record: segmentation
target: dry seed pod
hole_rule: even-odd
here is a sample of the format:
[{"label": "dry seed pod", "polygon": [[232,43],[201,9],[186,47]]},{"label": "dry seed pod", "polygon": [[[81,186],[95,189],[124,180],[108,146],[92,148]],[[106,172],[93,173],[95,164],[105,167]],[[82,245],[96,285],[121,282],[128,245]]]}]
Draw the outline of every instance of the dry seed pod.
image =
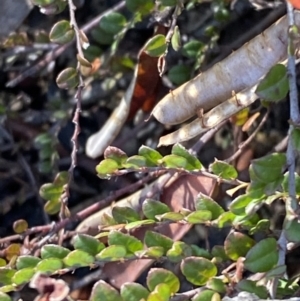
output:
[{"label": "dry seed pod", "polygon": [[[205,112],[225,101],[231,97],[232,91],[239,92],[255,85],[269,70],[272,66],[286,58],[287,54],[287,40],[288,36],[287,31],[288,24],[286,15],[267,29],[261,34],[254,38],[238,50],[222,61],[203,73],[166,95],[156,106],[153,110],[152,115],[160,122],[164,124],[178,124],[185,121],[196,114],[200,108]],[[295,22],[298,27],[300,24],[300,12],[295,12]]]}]

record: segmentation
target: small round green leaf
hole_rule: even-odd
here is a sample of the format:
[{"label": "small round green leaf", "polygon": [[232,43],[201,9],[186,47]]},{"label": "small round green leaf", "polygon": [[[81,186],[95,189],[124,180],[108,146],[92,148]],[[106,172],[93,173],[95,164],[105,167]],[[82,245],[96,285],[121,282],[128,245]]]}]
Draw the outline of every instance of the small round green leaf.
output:
[{"label": "small round green leaf", "polygon": [[190,214],[187,216],[185,218],[186,221],[191,224],[199,224],[204,223],[211,220],[212,218],[212,214],[210,211],[206,210],[198,210],[200,211],[195,211]]},{"label": "small round green leaf", "polygon": [[255,294],[257,296],[261,299],[267,299],[268,295],[268,292],[266,287],[264,286],[258,286],[256,282],[250,280],[244,279],[240,281],[239,281],[236,287],[239,291],[244,291]]},{"label": "small round green leaf", "polygon": [[12,279],[14,275],[16,272],[16,270],[10,268],[4,267],[0,267],[0,285],[8,285],[12,283]]},{"label": "small round green leaf", "polygon": [[126,0],[126,5],[129,10],[134,13],[138,13],[137,12],[142,15],[146,15],[150,13],[153,9],[154,8],[154,4],[153,0]]},{"label": "small round green leaf", "polygon": [[67,267],[81,267],[88,266],[94,263],[94,257],[92,256],[88,253],[84,251],[80,250],[75,250],[71,252],[63,259],[63,261]]},{"label": "small round green leaf", "polygon": [[55,258],[47,258],[42,260],[37,264],[37,265],[35,269],[37,271],[48,274],[54,273],[63,268],[63,263],[61,259]]},{"label": "small round green leaf", "polygon": [[149,294],[149,292],[145,287],[138,283],[130,282],[132,283],[126,283],[121,286],[120,293],[124,301],[139,301],[143,299],[146,300]]},{"label": "small round green leaf", "polygon": [[[4,293],[0,292],[0,301],[12,301],[12,300],[9,295],[8,295]],[[125,301],[127,301],[126,299]]]},{"label": "small round green leaf", "polygon": [[211,198],[206,195],[199,193],[195,202],[195,207],[197,211],[202,210],[206,210],[210,211],[212,216],[211,215],[212,220],[217,219],[224,211],[222,207],[216,202]]},{"label": "small round green leaf", "polygon": [[182,49],[183,55],[187,56],[186,57],[195,59],[195,58],[199,57],[200,52],[202,51],[205,45],[198,41],[194,40],[185,44]]},{"label": "small round green leaf", "polygon": [[133,253],[137,251],[139,251],[143,249],[143,244],[141,241],[134,237],[130,235],[117,231],[111,231],[108,236],[108,241],[109,245],[121,245],[125,247],[128,253]]},{"label": "small round green leaf", "polygon": [[101,251],[100,253],[96,255],[96,259],[98,260],[109,261],[116,261],[125,258],[127,254],[127,251],[125,247],[121,245],[111,245]]},{"label": "small round green leaf", "polygon": [[96,282],[93,287],[89,301],[120,301],[122,300],[120,295],[116,289],[115,289],[104,281],[103,280],[99,280],[101,281]]},{"label": "small round green leaf", "polygon": [[154,223],[156,222],[153,220],[147,219],[145,220],[137,221],[126,224],[125,228],[126,230],[130,230],[141,227],[145,225],[155,224]]},{"label": "small round green leaf", "polygon": [[130,207],[126,207],[116,206],[112,208],[112,215],[114,219],[116,222],[121,224],[124,223],[128,223],[138,221],[140,220],[140,217],[137,211]]},{"label": "small round green leaf", "polygon": [[20,270],[16,272],[12,278],[12,282],[17,285],[20,285],[29,282],[35,273],[35,269],[33,268],[23,268],[25,269],[20,269]]},{"label": "small round green leaf", "polygon": [[176,143],[172,148],[172,154],[181,157],[185,158],[187,162],[185,169],[190,170],[200,170],[202,167],[202,165],[198,159],[194,156],[189,153],[189,151],[180,144],[178,143]]},{"label": "small round green leaf", "polygon": [[109,14],[104,16],[101,20],[99,25],[101,26],[99,27],[107,33],[114,35],[118,33],[125,27],[126,23],[127,22],[125,17],[121,14],[116,12],[113,12]]},{"label": "small round green leaf", "polygon": [[192,68],[186,65],[180,64],[179,64],[170,68],[170,69],[168,73],[168,77],[172,83],[173,83],[178,86],[181,85],[189,80],[191,76]]},{"label": "small round green leaf", "polygon": [[217,160],[215,160],[215,162],[210,165],[209,170],[216,175],[223,179],[236,179],[238,175],[237,170],[231,165],[226,162]]},{"label": "small round green leaf", "polygon": [[145,244],[149,247],[154,247],[159,246],[165,249],[165,253],[170,249],[172,248],[173,243],[172,239],[171,239],[168,237],[159,233],[151,231],[147,231],[145,235],[144,240]]},{"label": "small round green leaf", "polygon": [[260,83],[257,88],[255,92],[259,97],[264,99],[264,100],[276,102],[281,100],[286,97],[287,94],[289,90],[289,86],[287,74],[287,70],[285,66],[281,64],[276,64],[278,65],[273,66],[262,81]]},{"label": "small round green leaf", "polygon": [[200,292],[192,298],[192,301],[215,301],[215,299],[213,299],[214,295],[217,294],[215,291],[209,290],[205,290]]},{"label": "small round green leaf", "polygon": [[190,282],[195,285],[202,285],[206,284],[209,279],[217,275],[217,268],[212,262],[205,258],[197,257],[189,257],[185,259],[184,259],[181,264],[181,270],[183,274],[187,279]]},{"label": "small round green leaf", "polygon": [[294,218],[290,220],[288,219],[285,220],[284,225],[285,234],[288,241],[298,243],[300,242],[300,236],[299,238],[300,228],[300,224],[297,217]]},{"label": "small round green leaf", "polygon": [[78,234],[74,237],[73,242],[74,248],[77,249],[82,250],[92,255],[95,255],[105,248],[105,245],[97,240],[97,239],[89,235],[83,234]]},{"label": "small round green leaf", "polygon": [[57,258],[62,259],[70,253],[70,250],[61,246],[53,244],[47,244],[49,245],[44,245],[41,250],[41,257],[42,259],[51,258]]},{"label": "small round green leaf", "polygon": [[150,199],[146,199],[143,203],[142,208],[144,215],[149,219],[155,219],[156,214],[157,215],[160,215],[165,213],[170,212],[170,208],[165,204],[159,201],[154,200]]},{"label": "small round green leaf", "polygon": [[[177,51],[180,49],[181,45],[181,40],[179,28],[178,26],[175,26],[173,35],[172,36],[171,40],[171,44],[174,50]],[[178,1],[176,0],[175,0],[176,2]]]},{"label": "small round green leaf", "polygon": [[160,56],[164,54],[167,48],[166,39],[164,35],[160,34],[159,34],[157,35],[156,35],[147,42],[145,46],[144,50],[149,56],[156,57]]},{"label": "small round green leaf", "polygon": [[26,268],[32,268],[36,266],[41,260],[40,258],[34,256],[28,255],[23,255],[18,257],[16,263],[16,267],[18,270]]},{"label": "small round green leaf", "polygon": [[76,69],[71,67],[69,67],[60,72],[56,79],[56,82],[59,88],[64,89],[71,89],[77,87],[79,83],[79,78],[78,73]]},{"label": "small round green leaf", "polygon": [[138,152],[138,156],[139,155],[145,158],[146,158],[147,166],[152,167],[150,166],[154,166],[154,167],[158,165],[158,161],[162,158],[162,155],[157,151],[147,146],[143,145],[139,148]]},{"label": "small round green leaf", "polygon": [[231,232],[226,238],[224,243],[226,255],[231,259],[235,261],[239,259],[240,257],[244,257],[251,248],[255,245],[255,241],[248,236],[244,234],[237,232]]},{"label": "small round green leaf", "polygon": [[58,22],[52,27],[52,28],[49,35],[49,38],[51,42],[59,44],[66,44],[72,41],[75,35],[75,31],[74,30],[71,26],[69,21],[63,20]]},{"label": "small round green leaf", "polygon": [[156,286],[162,283],[167,284],[170,290],[171,294],[175,294],[179,290],[180,286],[180,284],[179,280],[176,275],[174,275],[171,271],[161,268],[152,268],[149,272],[147,278],[147,285],[150,291],[151,291],[155,290]]},{"label": "small round green leaf", "polygon": [[250,249],[246,256],[245,263],[245,268],[249,270],[254,273],[265,272],[270,270],[277,264],[278,260],[278,252],[277,243],[274,238],[268,238],[260,241],[254,247]]},{"label": "small round green leaf", "polygon": [[187,159],[183,157],[177,155],[171,154],[172,155],[167,155],[162,158],[159,162],[161,164],[167,168],[175,168],[175,169],[179,168],[183,168],[185,169],[188,164]]},{"label": "small round green leaf", "polygon": [[171,262],[180,262],[183,258],[188,257],[193,255],[193,251],[191,247],[185,243],[180,241],[175,241],[171,249],[169,250],[168,251],[166,255]]},{"label": "small round green leaf", "polygon": [[96,170],[100,177],[105,177],[113,175],[119,168],[119,164],[113,159],[112,159],[108,158],[110,159],[105,159],[100,162],[96,167]]},{"label": "small round green leaf", "polygon": [[158,284],[155,288],[149,295],[147,299],[147,301],[169,301],[170,299],[171,294],[170,289],[168,285],[164,283],[160,283],[162,284]]}]

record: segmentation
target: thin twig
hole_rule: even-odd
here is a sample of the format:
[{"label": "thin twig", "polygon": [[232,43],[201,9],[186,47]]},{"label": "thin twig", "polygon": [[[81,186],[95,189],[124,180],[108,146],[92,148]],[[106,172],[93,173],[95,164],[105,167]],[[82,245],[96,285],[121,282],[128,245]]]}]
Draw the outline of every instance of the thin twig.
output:
[{"label": "thin twig", "polygon": [[[156,176],[161,176],[161,172],[155,175],[153,174],[148,175],[134,183],[116,191],[111,194],[105,198],[97,201],[95,197],[95,203],[87,208],[82,210],[72,217],[68,217],[60,221],[55,225],[54,230],[57,233],[61,229],[65,227],[72,222],[76,222],[81,221],[96,212],[112,204],[112,202],[126,194],[131,193],[143,186],[150,181]],[[5,237],[0,239],[0,245],[6,243],[17,240],[22,240],[26,236],[38,233],[46,233],[53,228],[53,225],[46,225],[33,227],[21,234],[17,234]]]},{"label": "thin twig", "polygon": [[232,156],[224,161],[229,163],[237,159],[241,154],[243,150],[244,149],[248,146],[255,137],[267,120],[270,112],[270,110],[268,110],[257,127],[253,132],[247,139],[247,140],[242,143],[238,146],[238,149]]},{"label": "thin twig", "polygon": [[[288,144],[286,156],[287,156],[287,162],[289,175],[288,180],[288,188],[289,196],[286,200],[286,213],[284,225],[289,225],[291,221],[295,219],[299,206],[296,197],[295,167],[296,163],[296,152],[291,135],[295,125],[300,123],[300,119],[298,101],[298,97],[296,77],[296,62],[294,52],[294,46],[293,30],[295,25],[294,14],[294,9],[291,3],[287,0],[286,3],[289,26],[288,37],[288,65],[287,63],[290,94],[290,122]],[[277,242],[279,249],[279,257],[277,265],[279,266],[285,264],[285,258],[287,250],[287,246],[286,229],[283,227],[280,237]],[[278,283],[278,278],[274,278],[269,285],[269,291],[272,299],[274,299],[276,295],[276,291]]]}]

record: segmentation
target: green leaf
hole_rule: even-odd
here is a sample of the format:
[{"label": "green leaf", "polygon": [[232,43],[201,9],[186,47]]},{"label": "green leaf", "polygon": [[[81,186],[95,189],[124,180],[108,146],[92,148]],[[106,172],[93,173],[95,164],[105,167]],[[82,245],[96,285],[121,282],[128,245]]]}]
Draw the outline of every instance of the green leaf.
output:
[{"label": "green leaf", "polygon": [[156,232],[151,231],[147,231],[145,235],[144,240],[145,244],[149,247],[152,247],[159,246],[164,248],[165,253],[170,249],[172,248],[173,242],[170,238],[164,235],[160,234]]},{"label": "green leaf", "polygon": [[176,241],[175,243],[174,241],[172,248],[169,250],[168,251],[166,255],[171,262],[180,262],[183,258],[188,257],[192,255],[193,251],[191,247],[185,243],[180,241]]},{"label": "green leaf", "polygon": [[212,262],[207,259],[199,257],[188,257],[181,262],[181,270],[183,274],[187,279],[190,282],[195,285],[205,285],[209,279],[217,275],[217,268]]},{"label": "green leaf", "polygon": [[125,247],[128,253],[133,253],[135,252],[143,249],[143,244],[141,241],[134,237],[130,235],[117,231],[111,231],[108,236],[108,241],[109,245],[121,245]]},{"label": "green leaf", "polygon": [[180,221],[184,219],[184,215],[182,213],[174,212],[169,212],[159,215],[157,215],[156,218],[160,221],[165,220],[176,221]]},{"label": "green leaf", "polygon": [[169,71],[168,73],[168,77],[172,83],[178,86],[181,85],[189,80],[191,76],[192,68],[186,65],[181,64],[177,64],[179,65],[172,66]]},{"label": "green leaf", "polygon": [[300,241],[299,232],[300,234],[300,224],[297,217],[290,219],[285,219],[283,229],[285,230],[285,234],[288,241],[291,242],[299,243]]},{"label": "green leaf", "polygon": [[[214,301],[215,299],[214,300],[214,295],[218,295],[215,291],[209,290],[205,290],[198,293],[198,294],[193,297],[192,301]],[[218,298],[217,300],[219,300]]]},{"label": "green leaf", "polygon": [[232,232],[226,237],[224,245],[226,254],[229,258],[235,261],[239,259],[240,257],[244,257],[251,248],[255,245],[255,241],[246,235],[238,232]]},{"label": "green leaf", "polygon": [[211,215],[212,220],[217,219],[224,211],[222,207],[210,197],[201,193],[199,193],[195,202],[195,206],[196,210],[206,210],[210,211],[212,216]]},{"label": "green leaf", "polygon": [[252,228],[249,230],[249,234],[252,235],[258,232],[264,231],[262,232],[268,232],[270,228],[270,220],[266,219],[263,219],[259,221],[256,226]]},{"label": "green leaf", "polygon": [[119,168],[119,163],[112,159],[105,159],[99,163],[96,167],[96,170],[100,178],[104,178],[104,179],[115,173]]},{"label": "green leaf", "polygon": [[12,283],[12,279],[13,277],[16,272],[16,270],[10,268],[4,267],[0,267],[0,285],[8,285]]},{"label": "green leaf", "polygon": [[149,292],[145,287],[138,283],[129,283],[129,282],[122,285],[120,291],[121,297],[122,297],[124,301],[139,301],[143,299],[146,300],[149,294]]},{"label": "green leaf", "polygon": [[274,102],[279,101],[286,97],[289,90],[289,86],[287,74],[287,70],[285,66],[281,64],[276,64],[278,65],[273,66],[260,83],[257,88],[255,92],[259,97],[265,100]]},{"label": "green leaf", "polygon": [[245,263],[244,261],[245,268],[254,273],[266,272],[273,268],[277,264],[278,260],[278,256],[277,243],[274,238],[268,238],[262,240],[249,250],[246,256]]},{"label": "green leaf", "polygon": [[61,269],[63,268],[63,263],[61,259],[55,258],[48,258],[41,260],[37,265],[35,270],[43,273],[50,274],[56,272]]},{"label": "green leaf", "polygon": [[170,299],[171,294],[170,289],[168,285],[164,283],[159,283],[155,288],[149,295],[147,299],[147,301],[169,301]]},{"label": "green leaf", "polygon": [[59,44],[66,44],[72,41],[75,35],[75,31],[74,30],[71,26],[69,21],[65,20],[63,20],[58,22],[52,27],[52,28],[49,35],[49,38],[51,42]]},{"label": "green leaf", "polygon": [[185,57],[196,59],[202,51],[205,45],[198,41],[194,40],[189,42],[184,45],[182,51],[184,56],[187,56]]},{"label": "green leaf", "polygon": [[12,300],[9,295],[8,295],[4,293],[0,292],[0,301],[12,301]]},{"label": "green leaf", "polygon": [[206,223],[206,222],[211,220],[212,218],[212,214],[210,211],[206,210],[198,210],[200,211],[195,211],[190,214],[187,216],[185,218],[186,221],[191,224],[195,224]]},{"label": "green leaf", "polygon": [[167,48],[166,39],[164,35],[160,34],[158,34],[151,38],[146,44],[144,48],[145,53],[153,57],[158,57],[164,54]]},{"label": "green leaf", "polygon": [[93,38],[98,44],[103,45],[110,45],[113,43],[114,39],[114,35],[108,33],[99,27],[98,27],[93,30],[92,30],[91,34]]},{"label": "green leaf", "polygon": [[92,290],[91,295],[89,300],[92,301],[122,301],[122,299],[118,291],[104,281],[103,280],[99,280],[99,281],[95,283]]},{"label": "green leaf", "polygon": [[110,261],[116,261],[122,259],[127,255],[127,251],[125,247],[120,245],[110,245],[110,246],[104,249],[98,254],[96,256],[97,260]]},{"label": "green leaf", "polygon": [[181,168],[185,169],[188,164],[187,159],[177,155],[171,154],[172,155],[167,155],[162,158],[159,162],[161,164],[167,168],[173,168],[178,169],[176,168]]},{"label": "green leaf", "polygon": [[126,0],[126,5],[129,10],[134,13],[138,12],[142,15],[146,15],[150,13],[154,7],[154,4],[152,0]]},{"label": "green leaf", "polygon": [[123,167],[122,166],[126,161],[128,157],[125,152],[120,149],[116,147],[110,146],[108,146],[105,151],[104,154],[104,158],[106,159],[110,159],[116,162],[117,163],[119,168]]},{"label": "green leaf", "polygon": [[216,278],[213,278],[209,279],[206,285],[207,288],[210,289],[211,289],[221,294],[225,294],[226,292],[226,286],[221,279]]},{"label": "green leaf", "polygon": [[200,162],[196,157],[192,155],[180,144],[176,143],[172,148],[172,154],[175,155],[185,158],[187,160],[187,164],[185,168],[188,170],[199,170],[202,168],[202,164]]},{"label": "green leaf", "polygon": [[94,257],[92,256],[88,253],[84,251],[80,250],[75,250],[71,252],[63,259],[63,261],[67,267],[80,267],[89,266],[95,262]]},{"label": "green leaf", "polygon": [[79,76],[77,70],[71,67],[68,67],[59,73],[56,79],[56,83],[59,88],[62,89],[71,89],[77,87],[79,83]]},{"label": "green leaf", "polygon": [[150,199],[146,199],[143,203],[142,208],[144,215],[149,219],[155,219],[156,215],[160,215],[165,213],[170,212],[170,208],[165,204],[159,201],[154,200]]},{"label": "green leaf", "polygon": [[85,234],[78,234],[74,237],[73,242],[74,248],[80,250],[84,251],[94,256],[99,253],[99,252],[105,248],[105,245],[97,240],[97,239],[89,235]]},{"label": "green leaf", "polygon": [[137,169],[143,167],[147,167],[147,162],[148,162],[146,158],[142,156],[138,155],[134,155],[134,156],[129,157],[126,162],[123,166],[125,168],[132,168]]},{"label": "green leaf", "polygon": [[211,164],[210,163],[209,169],[211,172],[223,179],[236,179],[238,175],[237,170],[231,165],[226,162],[215,159],[215,162]]},{"label": "green leaf", "polygon": [[140,258],[146,257],[153,258],[157,258],[157,259],[161,258],[164,254],[165,252],[163,247],[158,247],[160,246],[155,247],[149,247],[148,249],[140,251],[135,252],[135,255]]},{"label": "green leaf", "polygon": [[216,223],[217,227],[222,228],[226,227],[231,226],[236,217],[237,216],[233,213],[229,211],[222,213],[216,221]]},{"label": "green leaf", "polygon": [[[177,51],[181,48],[181,38],[180,34],[179,27],[176,25],[174,29],[174,32],[171,39],[171,44],[174,50]],[[177,2],[177,0],[172,0],[175,1]]]},{"label": "green leaf", "polygon": [[35,269],[33,268],[23,268],[25,269],[20,269],[20,270],[16,272],[12,278],[12,282],[17,285],[20,285],[29,282],[35,273]]},{"label": "green leaf", "polygon": [[199,246],[193,244],[191,245],[192,251],[192,256],[203,257],[207,259],[212,259],[212,257],[210,253],[205,249],[204,248],[200,248]]},{"label": "green leaf", "polygon": [[[288,193],[289,187],[288,189],[289,181],[289,172],[286,172],[284,175],[284,179],[282,183],[282,185],[283,191]],[[295,178],[296,194],[299,195],[300,195],[300,177],[295,171]]]},{"label": "green leaf", "polygon": [[62,259],[67,256],[70,252],[70,250],[61,246],[53,244],[47,244],[49,245],[44,245],[41,250],[41,258],[44,259],[49,258],[53,258],[51,257]]},{"label": "green leaf", "polygon": [[154,167],[158,165],[158,162],[161,158],[162,160],[162,155],[157,151],[151,148],[144,145],[143,145],[139,148],[138,155],[139,155],[145,158],[146,158],[147,166],[151,167],[152,166]]},{"label": "green leaf", "polygon": [[44,209],[47,214],[52,215],[57,214],[60,210],[61,206],[61,202],[58,200],[56,201],[47,201],[45,205],[44,204]]},{"label": "green leaf", "polygon": [[250,191],[252,186],[256,187],[260,186],[264,191],[265,193],[269,195],[275,192],[281,184],[284,178],[282,172],[286,164],[286,158],[285,154],[279,153],[274,153],[258,159],[253,160],[249,170],[251,180],[251,184]]},{"label": "green leaf", "polygon": [[219,258],[223,261],[225,261],[229,260],[229,258],[226,254],[224,246],[217,245],[212,248],[211,253],[215,258]]},{"label": "green leaf", "polygon": [[156,286],[162,283],[166,284],[169,288],[172,295],[179,291],[180,285],[179,279],[171,271],[161,268],[152,268],[149,272],[147,278],[147,285],[150,291],[151,291],[155,290]]},{"label": "green leaf", "polygon": [[137,221],[126,224],[125,228],[126,230],[130,230],[138,228],[143,226],[146,225],[154,224],[156,222],[153,220],[147,219],[145,220]]},{"label": "green leaf", "polygon": [[128,207],[115,206],[112,210],[112,215],[115,221],[118,223],[123,224],[121,223],[126,223],[138,221],[140,220],[140,217],[137,211],[136,211],[132,208]]},{"label": "green leaf", "polygon": [[18,257],[16,263],[16,267],[18,270],[26,268],[32,268],[36,266],[41,260],[40,258],[34,256],[28,255],[22,255]]},{"label": "green leaf", "polygon": [[103,16],[99,24],[101,29],[110,34],[114,35],[118,33],[125,27],[126,23],[127,22],[125,17],[121,14],[116,12],[111,12],[110,14]]},{"label": "green leaf", "polygon": [[257,296],[261,299],[267,299],[268,295],[268,292],[266,287],[264,286],[258,286],[256,282],[254,281],[244,279],[240,281],[237,284],[236,288],[240,291],[244,291],[248,292]]}]

